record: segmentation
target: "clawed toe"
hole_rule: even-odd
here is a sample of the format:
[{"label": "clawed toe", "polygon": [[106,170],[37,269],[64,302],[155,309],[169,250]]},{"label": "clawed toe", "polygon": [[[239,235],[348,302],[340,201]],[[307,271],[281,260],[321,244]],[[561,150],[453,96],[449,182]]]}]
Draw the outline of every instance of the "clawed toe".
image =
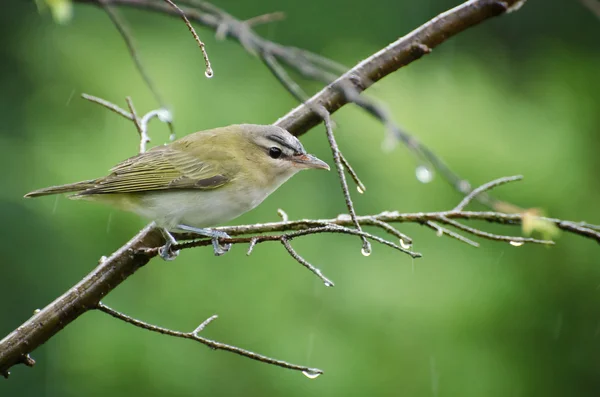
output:
[{"label": "clawed toe", "polygon": [[[213,249],[215,256],[221,256],[228,252],[230,249],[232,245],[231,243],[226,243],[222,245],[218,242],[219,237],[213,237],[212,240]],[[229,238],[229,236],[225,234],[226,235],[222,237],[224,238]]]},{"label": "clawed toe", "polygon": [[167,261],[171,261],[175,259],[179,254],[180,250],[172,250],[172,242],[168,241],[164,246],[159,248],[158,252],[160,257],[164,260]]}]

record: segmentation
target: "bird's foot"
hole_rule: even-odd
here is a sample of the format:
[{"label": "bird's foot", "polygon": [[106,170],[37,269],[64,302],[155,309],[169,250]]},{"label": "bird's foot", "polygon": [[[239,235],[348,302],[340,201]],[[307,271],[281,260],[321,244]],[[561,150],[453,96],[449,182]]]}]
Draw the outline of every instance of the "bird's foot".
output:
[{"label": "bird's foot", "polygon": [[167,241],[164,246],[160,247],[158,251],[159,255],[163,260],[168,261],[173,261],[178,256],[180,251],[178,250],[173,250],[172,247],[173,243],[171,241]]},{"label": "bird's foot", "polygon": [[184,231],[198,234],[202,236],[209,237],[211,238],[213,249],[215,256],[221,256],[228,252],[233,244],[228,243],[221,245],[218,239],[229,239],[230,237],[228,234],[222,231],[202,228],[197,228],[185,225],[176,225],[177,229]]},{"label": "bird's foot", "polygon": [[[213,249],[215,256],[221,256],[228,252],[231,248],[232,244],[230,243],[226,243],[222,245],[219,242],[219,237],[213,237],[212,240]],[[223,238],[230,238],[230,236],[225,233],[223,233],[224,235],[220,237]]]},{"label": "bird's foot", "polygon": [[158,251],[159,255],[163,260],[167,261],[171,261],[175,259],[179,254],[180,250],[172,250],[172,246],[177,243],[176,239],[165,229],[161,229],[166,241],[165,245],[159,248]]}]

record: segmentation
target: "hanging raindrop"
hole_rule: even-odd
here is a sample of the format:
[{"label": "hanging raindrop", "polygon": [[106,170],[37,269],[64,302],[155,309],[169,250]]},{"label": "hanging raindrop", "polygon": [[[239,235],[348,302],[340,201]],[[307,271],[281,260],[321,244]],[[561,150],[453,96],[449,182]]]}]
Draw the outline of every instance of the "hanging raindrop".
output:
[{"label": "hanging raindrop", "polygon": [[322,373],[314,370],[305,370],[307,371],[302,371],[303,375],[310,379],[315,379],[319,377]]},{"label": "hanging raindrop", "polygon": [[403,238],[399,239],[400,245],[403,249],[411,249],[412,245],[412,243],[408,242],[406,242]]},{"label": "hanging raindrop", "polygon": [[427,166],[421,165],[416,168],[416,176],[417,180],[424,184],[427,183],[431,182],[433,178],[433,172]]}]

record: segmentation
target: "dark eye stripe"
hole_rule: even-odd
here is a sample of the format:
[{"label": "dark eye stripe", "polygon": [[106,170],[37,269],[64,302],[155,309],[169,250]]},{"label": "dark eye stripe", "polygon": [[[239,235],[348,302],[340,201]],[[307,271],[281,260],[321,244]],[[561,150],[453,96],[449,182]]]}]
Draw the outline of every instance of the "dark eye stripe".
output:
[{"label": "dark eye stripe", "polygon": [[291,144],[281,137],[276,135],[271,135],[267,136],[267,138],[274,142],[278,143],[280,145],[289,149],[294,153],[304,153],[304,151],[302,147],[295,147],[291,145]]}]

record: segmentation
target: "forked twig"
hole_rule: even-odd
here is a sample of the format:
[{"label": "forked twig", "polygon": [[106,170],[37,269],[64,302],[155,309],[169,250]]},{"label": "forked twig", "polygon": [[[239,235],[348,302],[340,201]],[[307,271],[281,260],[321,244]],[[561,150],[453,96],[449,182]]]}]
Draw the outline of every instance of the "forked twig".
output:
[{"label": "forked twig", "polygon": [[[355,227],[358,231],[362,231],[360,224],[358,221],[347,183],[344,171],[344,166],[341,159],[341,154],[334,135],[331,120],[329,113],[325,108],[321,108],[319,112],[324,121],[326,131],[330,147],[333,154],[333,158],[341,185],[346,205]],[[361,252],[366,256],[370,255],[371,251],[371,245],[365,236],[361,236],[363,243]]]},{"label": "forked twig", "polygon": [[522,180],[523,176],[519,175],[515,175],[517,176],[504,177],[491,181],[472,190],[454,209],[454,211],[460,211],[464,209],[468,204],[480,194],[484,192],[492,189],[496,187],[510,182]]},{"label": "forked twig", "polygon": [[281,360],[274,359],[251,351],[205,338],[198,334],[211,322],[215,320],[217,316],[213,315],[203,322],[194,330],[190,332],[185,332],[177,331],[147,323],[136,319],[123,313],[117,311],[107,306],[100,301],[95,308],[100,311],[127,323],[146,330],[183,339],[190,339],[216,350],[223,350],[264,363],[270,364],[284,368],[314,374],[320,374],[324,372],[319,369],[294,364]]}]

